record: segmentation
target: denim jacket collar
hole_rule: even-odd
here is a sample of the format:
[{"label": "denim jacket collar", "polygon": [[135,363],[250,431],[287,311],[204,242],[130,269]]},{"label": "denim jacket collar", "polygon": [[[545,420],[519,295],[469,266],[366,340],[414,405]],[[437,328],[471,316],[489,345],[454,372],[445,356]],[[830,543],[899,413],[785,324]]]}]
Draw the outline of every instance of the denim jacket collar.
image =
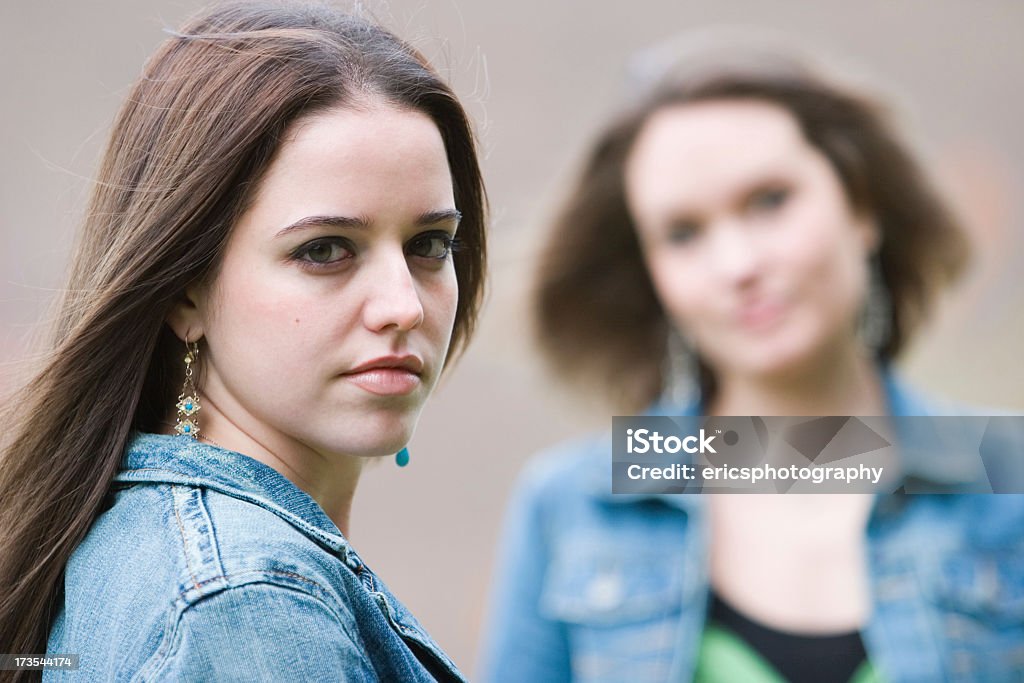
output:
[{"label": "denim jacket collar", "polygon": [[286,477],[268,465],[243,454],[198,441],[186,436],[135,432],[124,454],[114,482],[176,484],[205,487],[259,505],[283,518],[303,533],[343,558],[347,564],[360,565],[356,555],[338,528],[314,499]]},{"label": "denim jacket collar", "polygon": [[[903,452],[901,461],[903,480],[914,478],[949,486],[974,480],[974,472],[968,472],[959,466],[960,462],[951,459],[937,460],[928,448],[916,447]],[[911,389],[888,363],[880,367],[888,412],[889,416],[930,416],[955,414],[950,407],[934,404]],[[603,466],[591,469],[588,487],[592,494],[607,502],[618,504],[657,499],[690,512],[702,504],[701,496],[680,494],[613,494],[610,489],[611,475],[610,432],[606,440],[608,449]],[[644,415],[672,415],[689,417],[702,415],[702,402],[699,398],[679,408],[657,400],[644,411]]]}]

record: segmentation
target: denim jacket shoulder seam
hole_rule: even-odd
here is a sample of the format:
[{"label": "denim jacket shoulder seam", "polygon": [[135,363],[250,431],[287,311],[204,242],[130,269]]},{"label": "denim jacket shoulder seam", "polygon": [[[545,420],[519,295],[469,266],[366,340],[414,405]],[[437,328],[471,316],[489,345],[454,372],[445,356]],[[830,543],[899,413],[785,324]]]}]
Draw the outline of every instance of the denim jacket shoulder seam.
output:
[{"label": "denim jacket shoulder seam", "polygon": [[198,591],[203,591],[202,586],[209,584],[226,573],[221,562],[218,542],[202,488],[170,484],[176,524],[182,539],[182,550],[191,585]]},{"label": "denim jacket shoulder seam", "polygon": [[283,571],[251,570],[213,578],[222,579],[236,578],[241,575],[250,574],[256,575],[252,579],[239,582],[227,581],[225,586],[221,589],[202,594],[196,599],[189,599],[182,593],[168,611],[167,626],[164,630],[160,643],[154,652],[142,667],[132,678],[133,682],[143,683],[158,673],[173,658],[181,631],[180,624],[190,610],[230,591],[259,585],[295,591],[321,604],[346,636],[354,643],[362,642],[352,632],[347,623],[340,615],[331,601],[311,590],[304,590],[293,584],[272,580],[277,575],[298,579],[326,593],[326,589],[316,581],[295,573]]},{"label": "denim jacket shoulder seam", "polygon": [[309,594],[321,601],[329,604],[331,592],[327,587],[313,579],[301,574],[281,569],[252,569],[225,573],[210,577],[199,585],[220,582],[222,586],[220,590],[213,590],[192,595],[189,588],[180,591],[177,597],[185,607],[193,605],[208,597],[223,591],[262,583],[300,590],[299,584],[294,584],[283,581],[277,582],[274,578],[293,579],[308,587]]},{"label": "denim jacket shoulder seam", "polygon": [[[300,531],[302,535],[335,552],[341,552],[347,556],[351,552],[351,548],[345,538],[319,527],[292,511],[287,509],[276,503],[241,489],[201,480],[135,481],[130,478],[115,479],[115,483],[148,484],[162,486],[180,486],[206,490],[257,506],[281,518]],[[122,470],[120,474],[143,471],[142,469],[180,474],[174,471],[157,468],[143,468],[131,470]]]},{"label": "denim jacket shoulder seam", "polygon": [[212,491],[259,507],[272,513],[286,522],[305,536],[327,548],[333,553],[342,552],[343,559],[352,553],[349,543],[344,537],[333,534],[318,527],[302,517],[272,501],[247,491],[199,480],[136,481],[130,478],[119,478],[123,474],[130,474],[134,472],[151,471],[165,472],[180,475],[172,470],[157,468],[138,468],[127,470],[121,470],[114,481],[114,485],[129,485],[146,484],[159,486],[192,488],[203,491]]}]

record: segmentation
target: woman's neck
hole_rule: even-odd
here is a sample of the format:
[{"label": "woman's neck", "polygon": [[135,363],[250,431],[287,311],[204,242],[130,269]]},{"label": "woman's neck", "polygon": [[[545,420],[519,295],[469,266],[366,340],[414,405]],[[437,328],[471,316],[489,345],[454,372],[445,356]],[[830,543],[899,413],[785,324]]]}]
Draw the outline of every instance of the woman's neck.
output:
[{"label": "woman's neck", "polygon": [[790,370],[772,375],[755,375],[719,373],[716,394],[705,408],[705,412],[710,415],[810,416],[815,415],[885,415],[888,411],[884,385],[876,364],[853,345],[830,353],[822,353],[815,359]]},{"label": "woman's neck", "polygon": [[[209,394],[202,394],[202,430],[199,439],[220,447],[239,452],[276,470],[313,498],[335,524],[344,537],[349,537],[351,510],[357,484],[366,458],[337,454],[330,455],[318,452],[278,432],[271,431],[257,420],[253,419],[239,405],[234,405],[231,413],[246,417],[244,422],[228,418],[219,405]],[[169,416],[166,433],[173,433],[173,417]]]}]

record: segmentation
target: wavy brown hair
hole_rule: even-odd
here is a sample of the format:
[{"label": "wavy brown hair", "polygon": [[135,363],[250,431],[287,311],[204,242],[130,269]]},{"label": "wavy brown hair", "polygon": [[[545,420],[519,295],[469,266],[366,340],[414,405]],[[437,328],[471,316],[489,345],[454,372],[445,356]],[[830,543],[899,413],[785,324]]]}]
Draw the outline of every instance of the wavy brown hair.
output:
[{"label": "wavy brown hair", "polygon": [[[189,284],[214,276],[233,225],[245,210],[287,131],[297,120],[329,108],[356,107],[373,100],[428,115],[438,127],[444,143],[461,220],[459,234],[462,247],[453,256],[459,294],[448,364],[464,347],[476,323],[484,288],[486,200],[470,123],[455,95],[417,51],[379,26],[322,4],[239,2],[204,11],[167,39],[148,62],[116,118],[76,249],[52,344],[40,371],[17,394],[17,405],[6,415],[0,475],[0,653],[42,653],[62,596],[64,564],[96,518],[133,430],[157,431],[180,382],[180,343],[163,320]],[[38,679],[38,672],[20,671],[15,680]]]},{"label": "wavy brown hair", "polygon": [[[964,267],[969,249],[961,227],[893,126],[880,101],[817,71],[798,58],[777,52],[691,66],[684,72],[670,72],[641,94],[599,134],[568,197],[554,219],[540,259],[533,297],[534,323],[540,348],[556,374],[585,390],[599,389],[618,410],[635,411],[650,405],[664,390],[669,323],[646,270],[632,217],[627,207],[623,176],[626,160],[640,131],[653,114],[662,108],[712,100],[757,100],[777,105],[793,115],[807,141],[825,156],[838,175],[853,210],[873,216],[881,232],[879,257],[883,279],[892,299],[891,334],[877,356],[886,363],[901,352],[928,311],[938,287],[953,280]],[[700,385],[705,402],[715,393],[714,375],[705,363],[700,363]]]}]

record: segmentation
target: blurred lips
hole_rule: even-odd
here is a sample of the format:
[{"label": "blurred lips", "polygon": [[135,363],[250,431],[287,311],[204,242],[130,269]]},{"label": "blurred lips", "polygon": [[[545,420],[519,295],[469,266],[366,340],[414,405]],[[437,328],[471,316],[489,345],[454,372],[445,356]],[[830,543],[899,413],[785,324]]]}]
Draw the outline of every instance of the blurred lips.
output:
[{"label": "blurred lips", "polygon": [[411,393],[420,385],[423,362],[419,357],[412,355],[379,357],[363,363],[343,373],[342,376],[368,392],[380,395],[401,395]]},{"label": "blurred lips", "polygon": [[780,320],[785,310],[784,306],[778,300],[765,300],[752,301],[742,305],[737,314],[736,319],[740,326],[746,329],[755,331],[769,328]]}]

